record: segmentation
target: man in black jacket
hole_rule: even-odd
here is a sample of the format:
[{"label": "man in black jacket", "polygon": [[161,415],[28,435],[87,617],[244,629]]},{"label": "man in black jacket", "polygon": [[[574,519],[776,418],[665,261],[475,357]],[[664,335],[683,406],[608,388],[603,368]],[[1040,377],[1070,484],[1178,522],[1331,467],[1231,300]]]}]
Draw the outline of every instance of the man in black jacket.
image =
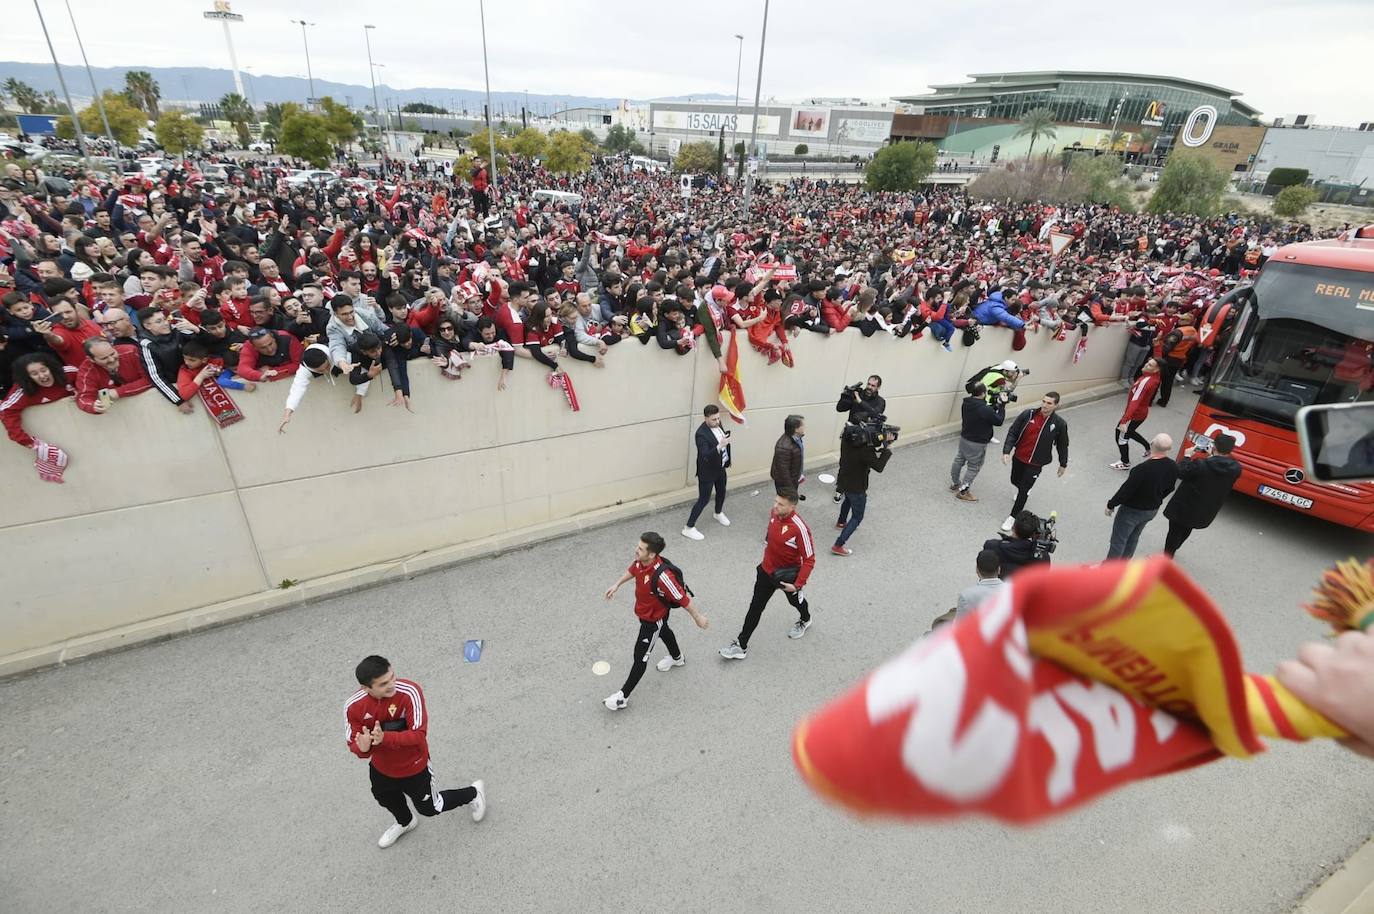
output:
[{"label": "man in black jacket", "polygon": [[842,438],[839,468],[837,474],[837,491],[844,496],[836,526],[841,531],[831,550],[832,554],[848,557],[853,552],[845,545],[861,523],[865,514],[870,470],[882,473],[892,455],[889,438],[882,437],[875,441],[868,438],[869,432],[861,427],[847,426]]},{"label": "man in black jacket", "polygon": [[1216,438],[1210,455],[1194,447],[1187,450],[1178,465],[1180,484],[1164,511],[1169,523],[1164,549],[1165,553],[1172,556],[1194,530],[1208,527],[1218,514],[1225,499],[1242,472],[1241,464],[1231,456],[1236,440],[1230,435],[1222,434]]},{"label": "man in black jacket", "polygon": [[886,401],[879,393],[882,383],[881,377],[877,375],[870,375],[861,391],[847,387],[841,394],[836,406],[836,412],[849,412],[847,422],[862,422],[865,418],[886,414]]},{"label": "man in black jacket", "polygon": [[1034,537],[1039,528],[1039,518],[1031,511],[1022,511],[1016,516],[1010,535],[987,540],[983,543],[983,549],[996,551],[1000,559],[1000,567],[999,576],[1004,580],[1019,568],[1032,563],[1049,563],[1049,555],[1037,556],[1035,550]]},{"label": "man in black jacket", "polygon": [[1149,458],[1133,467],[1126,479],[1107,503],[1106,515],[1114,518],[1107,559],[1132,558],[1144,527],[1153,519],[1164,499],[1173,490],[1178,478],[1178,468],[1169,455],[1173,448],[1173,440],[1169,435],[1160,433],[1150,441]]},{"label": "man in black jacket", "polygon": [[695,442],[697,454],[696,469],[699,491],[698,498],[691,511],[686,525],[681,532],[683,536],[695,540],[703,540],[705,535],[696,529],[696,523],[714,490],[715,497],[714,518],[723,526],[730,526],[730,520],[723,512],[727,480],[727,469],[730,464],[730,431],[721,428],[721,410],[716,404],[707,404],[702,411],[704,419],[695,432]]},{"label": "man in black jacket", "polygon": [[974,385],[970,394],[962,403],[962,424],[957,453],[951,467],[951,481],[950,491],[955,492],[958,499],[974,503],[979,499],[971,493],[970,487],[983,465],[986,448],[994,436],[994,428],[1002,425],[1005,417],[1005,398],[996,397],[992,404],[988,404],[986,386],[980,382]]},{"label": "man in black jacket", "polygon": [[184,339],[183,334],[172,329],[164,312],[158,306],[149,306],[137,312],[142,331],[139,342],[144,367],[155,388],[182,412],[189,414],[194,408],[190,401],[183,399],[178,391],[177,380],[182,362],[181,350]]},{"label": "man in black jacket", "polygon": [[[777,493],[781,494],[785,491],[797,492],[803,478],[803,441],[805,433],[804,417],[793,414],[786,417],[784,425],[784,432],[775,444],[774,454],[770,469],[770,474]],[[806,496],[798,494],[798,500],[805,500]]]},{"label": "man in black jacket", "polygon": [[1025,410],[1014,421],[1003,445],[1003,463],[1012,465],[1010,479],[1017,492],[1011,511],[1001,527],[1003,532],[1011,532],[1017,516],[1024,508],[1030,490],[1036,482],[1041,471],[1052,460],[1052,450],[1057,450],[1060,464],[1057,475],[1063,476],[1067,469],[1069,439],[1067,421],[1055,414],[1061,397],[1056,391],[1049,391],[1043,397],[1039,407]]}]

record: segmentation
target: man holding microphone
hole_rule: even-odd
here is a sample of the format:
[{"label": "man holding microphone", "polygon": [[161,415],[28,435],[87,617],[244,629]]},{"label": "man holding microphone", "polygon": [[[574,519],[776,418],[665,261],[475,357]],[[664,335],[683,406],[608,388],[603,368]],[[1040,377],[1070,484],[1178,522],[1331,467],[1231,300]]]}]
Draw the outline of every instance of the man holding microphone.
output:
[{"label": "man holding microphone", "polygon": [[715,501],[713,515],[719,524],[729,527],[731,521],[723,512],[727,480],[727,470],[731,463],[730,442],[730,431],[722,428],[721,410],[716,404],[709,404],[703,408],[703,421],[696,430],[695,439],[697,453],[696,474],[698,480],[699,496],[690,513],[686,525],[680,533],[687,538],[699,541],[704,539],[704,535],[696,529],[696,524],[714,489]]}]

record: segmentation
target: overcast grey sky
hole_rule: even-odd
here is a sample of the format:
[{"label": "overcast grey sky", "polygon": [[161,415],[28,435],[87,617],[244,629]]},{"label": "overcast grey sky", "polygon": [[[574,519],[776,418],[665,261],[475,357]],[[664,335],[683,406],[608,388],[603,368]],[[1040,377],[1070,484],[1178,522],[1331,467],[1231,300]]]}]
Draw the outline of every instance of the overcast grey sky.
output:
[{"label": "overcast grey sky", "polygon": [[[763,97],[855,96],[873,98],[924,92],[929,84],[960,81],[970,72],[1064,69],[1107,69],[1191,78],[1235,89],[1267,116],[1312,113],[1320,123],[1352,124],[1374,119],[1374,94],[1363,63],[1374,43],[1372,0],[1246,0],[1157,0],[1123,4],[1092,0],[953,0],[919,4],[904,0],[772,0],[763,81]],[[689,3],[613,0],[492,0],[486,8],[492,89],[642,98],[707,92],[734,93],[738,44],[732,34],[745,34],[742,96],[752,99],[764,0],[693,0]],[[387,67],[378,74],[392,87],[482,88],[482,63],[477,0],[419,0],[365,4],[326,0],[235,0],[233,9],[247,18],[234,31],[240,65],[259,75],[305,75],[300,28],[289,23],[291,17],[317,21],[309,33],[314,76],[366,85],[368,78],[362,24],[373,23],[373,59]],[[229,66],[220,28],[200,16],[211,0],[71,0],[92,66]],[[4,8],[0,58],[29,62],[49,60],[33,6],[15,1]],[[80,63],[63,4],[41,0],[62,62]]]}]

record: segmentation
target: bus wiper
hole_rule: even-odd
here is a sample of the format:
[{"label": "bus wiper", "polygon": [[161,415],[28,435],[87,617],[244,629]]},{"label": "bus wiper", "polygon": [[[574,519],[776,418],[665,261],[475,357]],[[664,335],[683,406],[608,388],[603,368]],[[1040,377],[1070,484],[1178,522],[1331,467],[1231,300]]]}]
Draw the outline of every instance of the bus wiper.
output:
[{"label": "bus wiper", "polygon": [[1222,382],[1217,386],[1229,387],[1258,394],[1286,402],[1290,402],[1300,406],[1304,405],[1304,401],[1298,396],[1289,392],[1277,390],[1267,387],[1246,383],[1230,383]]}]

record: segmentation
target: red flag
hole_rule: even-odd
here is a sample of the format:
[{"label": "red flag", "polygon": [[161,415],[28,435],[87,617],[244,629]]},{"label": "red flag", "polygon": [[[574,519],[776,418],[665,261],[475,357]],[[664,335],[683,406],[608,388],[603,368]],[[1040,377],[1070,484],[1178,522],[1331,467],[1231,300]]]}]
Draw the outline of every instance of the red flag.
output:
[{"label": "red flag", "polygon": [[732,420],[739,424],[746,424],[744,413],[746,406],[745,398],[739,371],[739,351],[736,331],[732,328],[726,358],[727,371],[721,373],[718,396],[720,403]]}]

